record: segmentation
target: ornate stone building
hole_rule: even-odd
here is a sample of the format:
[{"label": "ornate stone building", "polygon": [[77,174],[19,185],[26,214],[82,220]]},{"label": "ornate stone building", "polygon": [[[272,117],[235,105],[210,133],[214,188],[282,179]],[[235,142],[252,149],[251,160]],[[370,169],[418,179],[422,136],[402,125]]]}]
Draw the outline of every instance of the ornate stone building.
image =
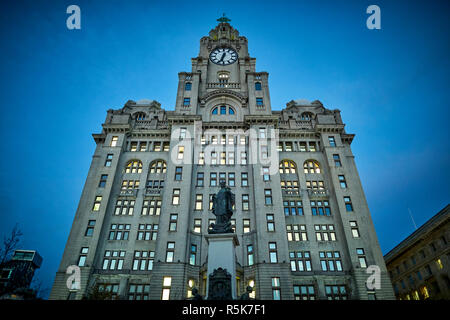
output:
[{"label": "ornate stone building", "polygon": [[[247,39],[229,24],[227,18],[221,18],[218,25],[200,40],[200,53],[192,61],[192,72],[180,72],[175,111],[165,111],[157,101],[128,101],[122,109],[108,111],[101,133],[93,135],[97,145],[61,263],[54,282],[51,299],[79,299],[95,286],[111,291],[114,297],[125,299],[184,299],[190,296],[190,289],[195,286],[204,296],[206,289],[207,244],[204,237],[214,217],[211,211],[211,195],[217,193],[220,181],[224,179],[235,195],[235,209],[232,220],[239,242],[236,252],[237,271],[236,284],[240,296],[250,284],[254,289],[251,296],[261,299],[394,299],[393,292],[350,147],[354,135],[345,132],[339,110],[329,110],[318,101],[293,100],[282,111],[272,111],[267,72],[256,72],[256,59],[249,55]],[[66,269],[71,265],[79,265],[81,270],[81,290],[71,290],[66,287]],[[366,286],[368,265],[378,265],[381,271],[381,290],[369,290]]]},{"label": "ornate stone building", "polygon": [[449,204],[385,255],[385,260],[392,282],[396,297],[400,300],[421,300],[430,299],[437,300],[441,299],[450,300],[450,205]]}]

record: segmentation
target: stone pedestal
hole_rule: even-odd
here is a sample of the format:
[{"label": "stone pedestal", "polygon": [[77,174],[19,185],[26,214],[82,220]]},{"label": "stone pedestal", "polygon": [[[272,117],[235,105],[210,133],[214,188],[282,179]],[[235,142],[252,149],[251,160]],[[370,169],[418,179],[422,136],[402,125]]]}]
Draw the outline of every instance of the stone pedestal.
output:
[{"label": "stone pedestal", "polygon": [[237,299],[236,276],[236,262],[235,247],[239,245],[239,242],[235,233],[226,233],[222,234],[212,234],[204,235],[209,246],[208,247],[207,282],[207,291],[206,295],[208,300],[209,292],[209,275],[213,273],[214,269],[220,268],[225,269],[231,276],[231,286],[233,299]]}]

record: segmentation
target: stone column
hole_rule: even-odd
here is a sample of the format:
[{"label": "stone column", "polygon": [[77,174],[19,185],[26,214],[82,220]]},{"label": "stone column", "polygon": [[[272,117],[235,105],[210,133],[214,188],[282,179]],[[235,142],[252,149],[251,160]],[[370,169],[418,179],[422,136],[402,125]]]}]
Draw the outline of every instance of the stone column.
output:
[{"label": "stone column", "polygon": [[213,273],[214,270],[220,268],[225,269],[231,276],[231,287],[233,299],[237,299],[236,276],[236,261],[235,248],[240,245],[236,233],[224,233],[222,234],[210,234],[204,235],[208,244],[208,252],[207,275],[207,288],[206,297],[209,298],[209,275]]}]

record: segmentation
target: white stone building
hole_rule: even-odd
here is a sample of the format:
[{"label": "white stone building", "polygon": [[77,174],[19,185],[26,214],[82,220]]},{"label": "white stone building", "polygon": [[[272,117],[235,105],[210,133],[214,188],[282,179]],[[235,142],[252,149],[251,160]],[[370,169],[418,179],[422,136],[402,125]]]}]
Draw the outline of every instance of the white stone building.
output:
[{"label": "white stone building", "polygon": [[[253,296],[258,299],[393,299],[394,295],[350,146],[355,135],[346,133],[339,110],[328,110],[319,101],[293,100],[281,111],[272,111],[269,91],[268,72],[256,72],[256,59],[249,55],[247,40],[223,18],[208,36],[201,38],[199,55],[192,59],[192,72],[180,72],[175,111],[165,111],[157,101],[128,101],[122,109],[108,111],[101,133],[93,135],[97,145],[57,276],[49,299],[81,299],[95,285],[111,291],[114,297],[122,299],[186,299],[195,285],[204,296],[206,289],[207,245],[205,235],[214,216],[211,211],[210,196],[218,192],[220,180],[226,180],[236,198],[233,220],[240,245],[236,249],[237,274],[236,287],[240,296],[248,285],[254,286]],[[70,275],[65,272],[70,265],[78,265],[82,273],[80,290],[70,290],[65,283]],[[381,272],[381,290],[367,289],[368,265],[377,265]]]}]

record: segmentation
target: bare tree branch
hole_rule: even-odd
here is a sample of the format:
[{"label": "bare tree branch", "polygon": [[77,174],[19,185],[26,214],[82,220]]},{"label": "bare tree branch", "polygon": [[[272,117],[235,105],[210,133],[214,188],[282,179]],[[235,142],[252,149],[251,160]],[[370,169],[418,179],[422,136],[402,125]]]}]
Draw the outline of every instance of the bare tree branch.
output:
[{"label": "bare tree branch", "polygon": [[13,252],[14,252],[19,245],[21,238],[23,234],[19,228],[18,224],[16,223],[9,237],[4,237],[3,242],[3,246],[0,250],[0,264],[2,264],[8,260]]}]

